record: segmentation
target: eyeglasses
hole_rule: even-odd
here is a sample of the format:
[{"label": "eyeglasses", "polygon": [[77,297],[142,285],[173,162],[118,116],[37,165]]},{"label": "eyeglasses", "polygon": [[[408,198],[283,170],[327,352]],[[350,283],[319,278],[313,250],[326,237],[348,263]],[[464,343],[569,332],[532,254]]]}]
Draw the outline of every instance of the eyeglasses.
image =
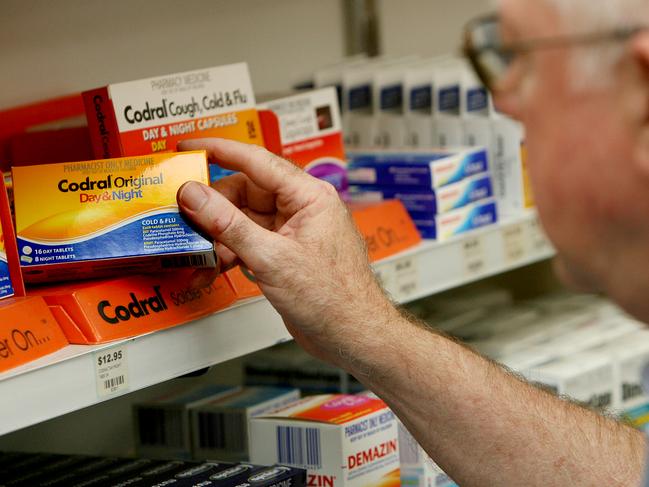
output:
[{"label": "eyeglasses", "polygon": [[490,91],[501,91],[499,85],[505,78],[511,65],[517,56],[536,50],[566,47],[573,45],[586,45],[607,42],[617,42],[626,40],[647,27],[637,27],[623,28],[602,32],[533,39],[509,43],[503,43],[502,36],[501,21],[498,15],[493,14],[480,17],[468,23],[464,32],[464,43],[463,50],[465,55],[469,60],[479,78]]}]

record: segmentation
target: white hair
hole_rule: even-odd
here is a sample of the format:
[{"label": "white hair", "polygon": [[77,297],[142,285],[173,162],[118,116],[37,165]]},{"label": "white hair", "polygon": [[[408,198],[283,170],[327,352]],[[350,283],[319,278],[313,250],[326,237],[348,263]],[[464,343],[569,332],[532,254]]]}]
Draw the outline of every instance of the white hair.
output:
[{"label": "white hair", "polygon": [[[567,34],[593,33],[610,31],[614,29],[645,26],[649,28],[649,0],[545,0],[556,9],[559,14],[563,30]],[[611,78],[610,74],[613,67],[621,58],[624,52],[625,42],[613,42],[586,49],[575,48],[573,54],[574,70],[572,74],[574,84],[578,87],[599,85],[609,82]]]}]

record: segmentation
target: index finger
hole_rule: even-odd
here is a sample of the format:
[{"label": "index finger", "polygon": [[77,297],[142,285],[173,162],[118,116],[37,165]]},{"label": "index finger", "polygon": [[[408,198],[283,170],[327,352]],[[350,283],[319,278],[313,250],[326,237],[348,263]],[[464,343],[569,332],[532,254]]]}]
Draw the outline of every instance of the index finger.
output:
[{"label": "index finger", "polygon": [[259,187],[274,194],[289,194],[294,197],[300,194],[304,194],[304,188],[311,185],[313,179],[291,163],[273,154],[262,147],[226,139],[214,138],[206,138],[202,139],[193,139],[181,141],[178,145],[178,150],[206,150],[210,159],[218,161],[219,165],[228,169],[239,171],[245,174]]}]

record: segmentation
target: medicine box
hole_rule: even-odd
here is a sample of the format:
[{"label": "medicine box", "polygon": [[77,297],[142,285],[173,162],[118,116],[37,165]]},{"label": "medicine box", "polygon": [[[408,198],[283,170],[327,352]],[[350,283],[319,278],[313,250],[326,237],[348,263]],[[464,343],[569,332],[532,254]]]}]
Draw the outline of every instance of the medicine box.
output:
[{"label": "medicine box", "polygon": [[539,384],[557,394],[564,395],[572,399],[583,403],[590,407],[607,410],[613,406],[613,400],[615,392],[613,365],[611,358],[605,353],[592,350],[588,350],[569,355],[565,357],[530,369],[527,378],[531,381]]},{"label": "medicine box", "polygon": [[601,346],[601,350],[608,353],[612,359],[616,386],[613,403],[618,413],[649,404],[649,397],[643,389],[643,371],[649,361],[649,331],[642,329],[620,337]]},{"label": "medicine box", "polygon": [[[12,296],[24,296],[25,292],[24,288],[23,279],[20,270],[15,233],[6,186],[2,182],[0,189],[0,299],[8,298]],[[0,182],[4,181],[4,176],[0,171]]]},{"label": "medicine box", "polygon": [[190,419],[190,409],[203,403],[225,397],[238,391],[239,387],[216,385],[207,386],[199,386],[191,390],[174,393],[149,401],[135,404],[133,410],[136,448],[138,455],[151,458],[171,459],[191,459],[192,433]]},{"label": "medicine box", "polygon": [[114,84],[82,93],[95,156],[100,159],[173,151],[180,140],[189,138],[220,137],[263,145],[263,138],[247,65],[243,62],[219,67],[215,67]]},{"label": "medicine box", "polygon": [[276,114],[279,120],[282,145],[282,155],[315,177],[328,181],[340,192],[346,191],[348,187],[345,154],[343,142],[341,118],[335,88],[329,87],[265,102],[259,107],[267,108]]},{"label": "medicine box", "polygon": [[251,461],[264,464],[277,462],[307,469],[307,484],[333,487],[379,485],[385,487],[395,487],[400,485],[399,466],[398,428],[395,416],[381,400],[360,396],[338,395],[324,395],[304,399],[287,408],[265,416],[256,417],[251,420]]},{"label": "medicine box", "polygon": [[527,164],[527,155],[524,130],[521,124],[513,120],[503,117],[491,119],[491,127],[493,138],[491,146],[492,161],[492,169],[495,193],[504,214],[515,214],[534,207],[534,199],[529,178]]},{"label": "medicine box", "polygon": [[286,406],[300,398],[300,390],[292,388],[260,387],[247,387],[227,397],[215,399],[190,408],[190,415],[192,427],[193,455],[195,459],[210,459],[217,458],[230,461],[249,461],[249,434],[248,427],[250,418],[271,412]]},{"label": "medicine box", "polygon": [[[461,235],[470,231],[497,223],[499,219],[497,205],[495,199],[491,198],[487,198],[443,214],[435,216],[435,238],[439,241],[445,241],[451,238]],[[416,215],[411,215],[420,232],[424,227],[419,221]],[[427,225],[426,230],[430,236],[431,227]],[[428,236],[426,238],[432,238]]]},{"label": "medicine box", "polygon": [[380,202],[391,199],[399,199],[410,213],[428,213],[432,215],[444,213],[493,196],[493,187],[490,173],[486,172],[434,190],[401,188],[397,187],[379,187],[371,185],[357,185],[352,187],[350,193],[351,200],[357,202]]},{"label": "medicine box", "polygon": [[406,186],[431,189],[435,189],[458,182],[468,177],[489,171],[488,152],[483,148],[431,151],[419,150],[406,153],[395,151],[353,152],[349,154],[351,160],[348,171],[350,184],[384,186]]},{"label": "medicine box", "polygon": [[208,184],[207,162],[204,151],[182,153],[161,154],[138,157],[18,167],[12,169],[17,241],[23,274],[27,282],[41,282],[101,277],[129,272],[151,272],[180,267],[216,267],[216,258],[212,242],[201,235],[180,215],[175,196],[181,185],[189,180]]},{"label": "medicine box", "polygon": [[235,464],[210,461],[205,463],[195,464],[185,464],[180,472],[176,467],[167,474],[151,476],[144,473],[126,480],[122,483],[112,485],[112,487],[161,487],[171,485],[179,487],[233,487],[237,486],[258,487],[306,487],[306,472],[302,469],[298,469],[279,465],[271,466],[261,466],[244,463]]}]

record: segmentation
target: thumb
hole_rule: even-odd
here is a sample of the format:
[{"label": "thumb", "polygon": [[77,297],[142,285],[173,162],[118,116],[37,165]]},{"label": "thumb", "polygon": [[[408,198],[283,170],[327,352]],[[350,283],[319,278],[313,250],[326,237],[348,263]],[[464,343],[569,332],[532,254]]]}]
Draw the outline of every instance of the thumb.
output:
[{"label": "thumb", "polygon": [[280,236],[256,224],[226,198],[215,190],[203,184],[194,181],[190,181],[181,186],[177,194],[177,202],[184,215],[204,232],[215,240],[222,243],[237,255],[252,270],[260,269],[270,257],[263,253],[275,247],[271,242]]}]

